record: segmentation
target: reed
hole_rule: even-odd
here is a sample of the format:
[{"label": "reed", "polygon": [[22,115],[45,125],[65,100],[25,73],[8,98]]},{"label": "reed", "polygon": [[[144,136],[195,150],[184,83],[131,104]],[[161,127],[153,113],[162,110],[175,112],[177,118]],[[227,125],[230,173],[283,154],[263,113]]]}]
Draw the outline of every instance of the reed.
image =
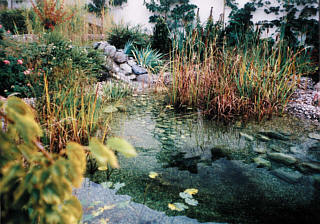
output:
[{"label": "reed", "polygon": [[[245,42],[240,46],[232,48],[228,47],[225,43],[221,46],[217,42],[215,37],[211,43],[201,43],[197,37],[197,32],[187,38],[184,43],[182,49],[177,47],[172,54],[171,69],[173,81],[172,87],[169,90],[169,94],[172,104],[179,108],[184,105],[200,108],[204,113],[212,117],[224,120],[231,120],[240,116],[244,119],[254,117],[260,120],[266,117],[270,117],[274,114],[278,114],[282,113],[290,98],[296,88],[301,76],[311,70],[306,68],[310,65],[307,57],[303,54],[303,50],[295,51],[289,48],[282,39],[276,45],[270,46],[268,41],[261,40],[257,40],[256,45],[252,45],[252,43]],[[202,48],[203,44],[208,46]]]}]

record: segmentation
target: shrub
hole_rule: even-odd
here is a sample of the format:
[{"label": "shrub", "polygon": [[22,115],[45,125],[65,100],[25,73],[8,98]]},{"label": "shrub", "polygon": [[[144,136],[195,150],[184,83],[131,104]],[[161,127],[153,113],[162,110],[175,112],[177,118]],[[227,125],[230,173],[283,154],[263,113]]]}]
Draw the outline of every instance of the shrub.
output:
[{"label": "shrub", "polygon": [[[80,187],[86,167],[86,160],[84,148],[78,144],[73,142],[69,143],[66,148],[60,155],[48,152],[45,149],[39,141],[42,131],[36,122],[32,110],[21,100],[15,97],[11,97],[7,99],[0,98],[0,120],[4,123],[0,129],[0,145],[1,149],[0,160],[0,196],[1,207],[0,220],[6,223],[45,223],[49,224],[60,223],[74,224],[79,223],[82,215],[82,210],[81,205],[77,198],[71,194],[74,187]],[[118,138],[110,138],[104,146],[98,139],[92,138],[87,148],[91,155],[95,158],[100,169],[104,170],[109,166],[113,168],[119,167],[115,154],[113,150],[117,150],[126,156],[131,157],[137,155],[134,149],[130,144],[123,140]]]},{"label": "shrub", "polygon": [[159,18],[153,30],[152,43],[152,48],[155,49],[159,50],[161,53],[168,54],[171,49],[172,44],[169,35],[169,30],[167,25],[164,19],[163,18]]},{"label": "shrub", "polygon": [[132,50],[134,57],[135,58],[138,64],[148,69],[152,72],[154,73],[158,73],[160,71],[162,64],[163,66],[163,62],[162,60],[163,54],[159,53],[160,52],[152,49],[151,50],[150,44],[147,48],[139,50],[138,49],[134,47],[133,52]]},{"label": "shrub", "polygon": [[123,49],[125,45],[128,41],[132,41],[133,44],[139,49],[146,48],[149,43],[149,38],[147,34],[143,33],[140,26],[137,26],[131,27],[128,25],[117,25],[113,27],[108,35],[108,42],[112,45],[113,45],[117,48]]},{"label": "shrub", "polygon": [[[25,14],[26,16],[26,12],[25,10],[17,9],[13,9],[11,10],[6,10],[0,11],[0,22],[4,27],[6,30],[10,30],[11,33],[15,33],[24,34],[28,33],[28,31],[26,23],[26,19]],[[28,14],[30,20],[33,20],[33,14]]]}]

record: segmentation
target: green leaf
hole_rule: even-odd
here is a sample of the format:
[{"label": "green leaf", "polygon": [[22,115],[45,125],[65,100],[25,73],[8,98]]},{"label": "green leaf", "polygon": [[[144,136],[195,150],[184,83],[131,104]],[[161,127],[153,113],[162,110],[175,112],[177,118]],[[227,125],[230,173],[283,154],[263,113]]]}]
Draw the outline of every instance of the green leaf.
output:
[{"label": "green leaf", "polygon": [[124,156],[129,157],[133,157],[137,156],[137,155],[136,151],[132,145],[125,140],[121,138],[115,137],[111,137],[113,138],[109,138],[107,142],[107,146],[114,150],[118,151],[124,155]]}]

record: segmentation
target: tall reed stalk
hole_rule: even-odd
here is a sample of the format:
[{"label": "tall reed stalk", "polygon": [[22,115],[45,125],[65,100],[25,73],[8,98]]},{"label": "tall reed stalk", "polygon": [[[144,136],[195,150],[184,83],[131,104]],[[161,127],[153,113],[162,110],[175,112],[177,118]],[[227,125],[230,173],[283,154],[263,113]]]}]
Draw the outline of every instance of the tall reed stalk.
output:
[{"label": "tall reed stalk", "polygon": [[205,48],[201,48],[202,43],[198,41],[197,33],[193,33],[193,35],[188,37],[185,41],[182,49],[175,48],[172,57],[171,67],[173,84],[169,91],[171,103],[178,107],[186,105],[202,109],[207,114],[218,119],[229,120],[241,116],[246,119],[250,117],[254,117],[260,120],[265,116],[269,117],[273,114],[282,113],[296,87],[308,64],[308,60],[304,56],[301,51],[295,52],[285,45],[283,39],[273,46],[269,46],[268,41],[258,40],[256,45],[249,44],[245,42],[242,46],[231,48],[225,45],[219,46],[215,37],[211,43],[205,43]]}]

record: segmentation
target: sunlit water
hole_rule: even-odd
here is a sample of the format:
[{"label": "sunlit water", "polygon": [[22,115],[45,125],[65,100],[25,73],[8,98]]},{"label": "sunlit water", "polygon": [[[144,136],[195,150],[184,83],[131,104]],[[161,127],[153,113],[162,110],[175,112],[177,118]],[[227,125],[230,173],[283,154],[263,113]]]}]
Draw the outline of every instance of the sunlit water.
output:
[{"label": "sunlit water", "polygon": [[[153,209],[165,212],[169,215],[184,215],[202,222],[255,223],[320,223],[320,191],[319,172],[316,168],[312,169],[301,169],[301,163],[306,162],[319,165],[319,151],[310,151],[310,147],[320,141],[307,136],[311,133],[319,133],[318,127],[309,122],[287,117],[281,117],[259,123],[252,122],[247,124],[239,122],[228,126],[204,119],[201,114],[187,109],[185,113],[177,113],[160,98],[139,95],[128,99],[125,103],[128,112],[113,114],[111,127],[113,135],[120,136],[126,139],[135,146],[138,152],[138,157],[127,159],[119,156],[121,169],[113,172],[108,180],[105,173],[97,172],[93,175],[92,180],[100,182],[110,181],[125,183],[118,193],[131,196],[135,202],[142,203]],[[188,205],[189,209],[179,212],[168,209],[168,203],[185,202],[178,194],[188,188],[197,188],[198,192],[194,197],[198,202],[197,206]],[[290,165],[272,160],[266,155],[273,152],[279,152],[295,157],[298,161]],[[271,130],[285,136],[285,140],[271,138],[267,141],[258,136],[258,132]],[[259,168],[253,161],[257,156],[270,162],[270,167]],[[148,174],[152,171],[160,174],[157,178],[151,179]]]}]

